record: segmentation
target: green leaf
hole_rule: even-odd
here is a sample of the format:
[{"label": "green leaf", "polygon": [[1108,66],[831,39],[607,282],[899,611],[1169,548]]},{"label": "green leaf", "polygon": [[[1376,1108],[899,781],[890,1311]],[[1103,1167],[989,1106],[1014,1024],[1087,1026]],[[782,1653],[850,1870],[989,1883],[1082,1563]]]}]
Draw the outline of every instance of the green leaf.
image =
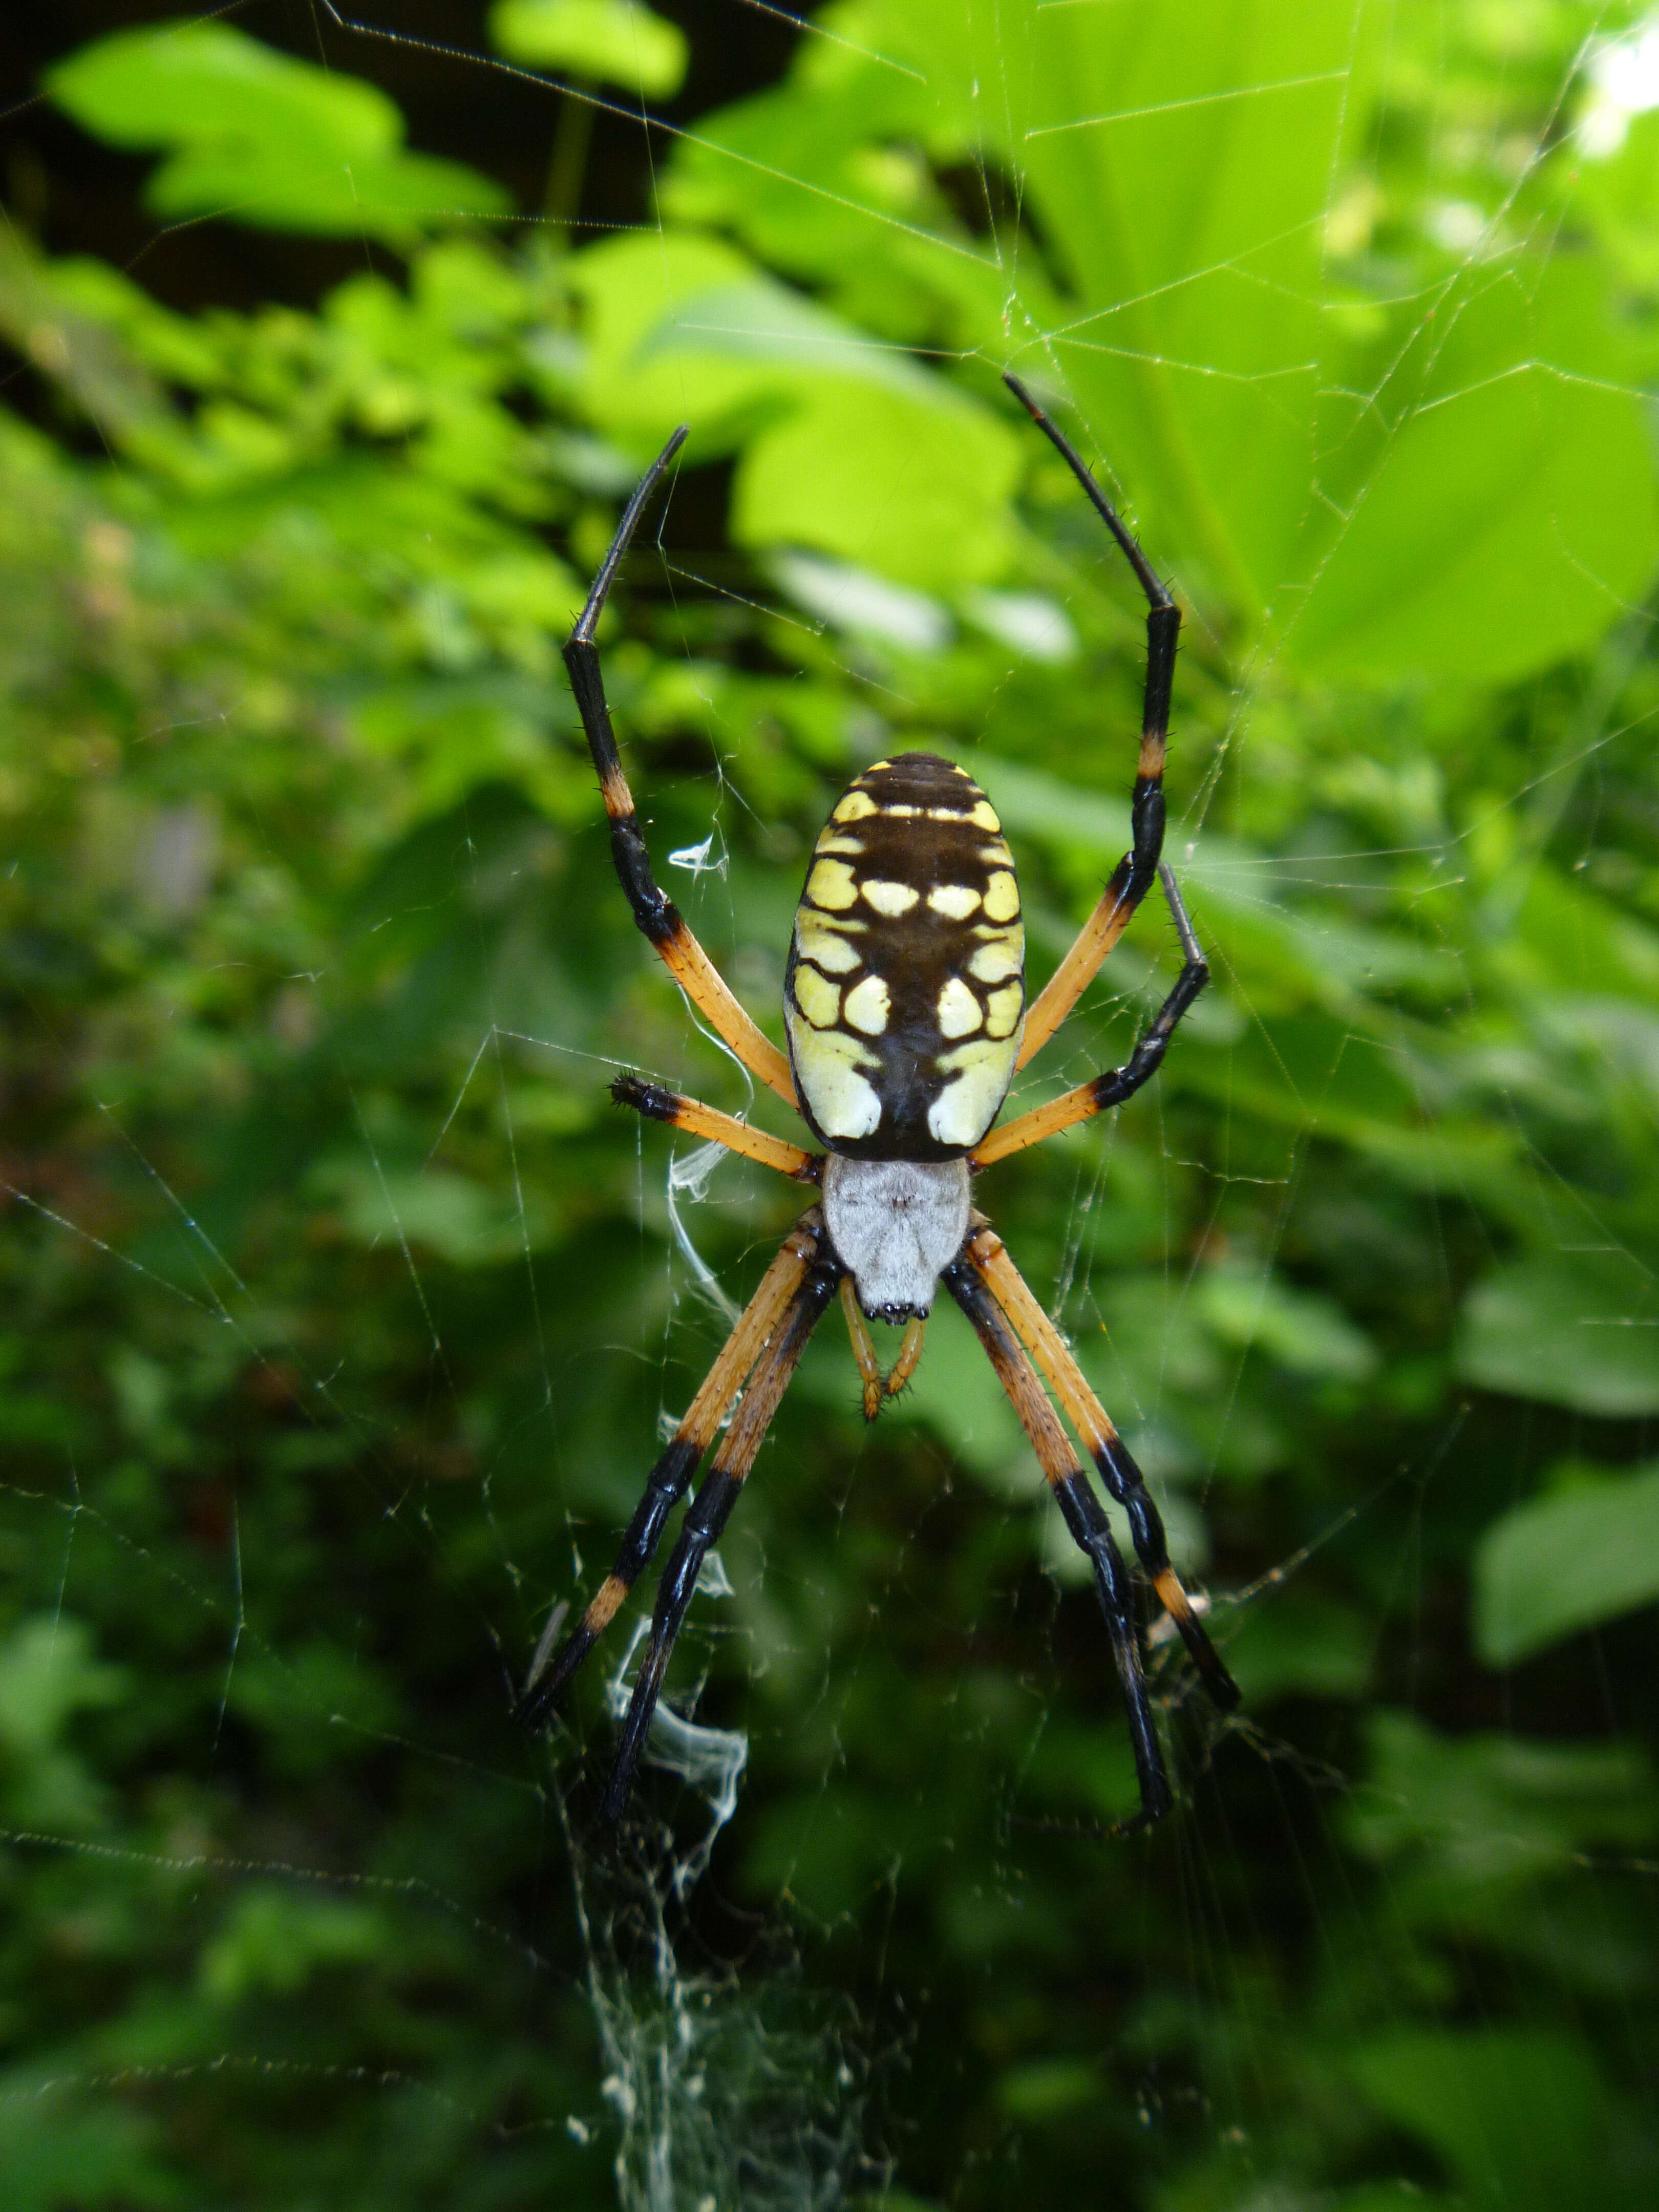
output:
[{"label": "green leaf", "polygon": [[[727,224],[784,265],[815,274],[902,340],[931,327],[1027,374],[1057,406],[1189,598],[1224,606],[1273,654],[1321,675],[1511,678],[1589,644],[1641,594],[1659,556],[1659,521],[1637,341],[1616,333],[1609,260],[1591,251],[1546,253],[1531,242],[1451,267],[1423,244],[1336,294],[1324,256],[1334,178],[1366,155],[1401,40],[1382,11],[1323,0],[1291,10],[1237,7],[1226,0],[1154,0],[1131,9],[1037,8],[987,15],[959,0],[874,0],[844,16],[848,51],[803,50],[787,86],[715,118],[677,157],[668,203],[699,221]],[[1030,221],[1015,267],[957,222],[936,180],[970,163],[999,173]],[[897,146],[924,149],[932,170],[895,161]]]},{"label": "green leaf", "polygon": [[1204,1272],[1198,1287],[1198,1306],[1207,1323],[1225,1340],[1238,1346],[1255,1348],[1291,1373],[1354,1382],[1364,1378],[1378,1364],[1374,1346],[1328,1297],[1289,1287],[1268,1274],[1219,1266]]},{"label": "green leaf", "polygon": [[292,139],[343,157],[374,157],[392,150],[402,137],[402,120],[393,102],[378,87],[289,58],[222,22],[183,21],[119,33],[82,48],[47,72],[44,81],[50,97],[86,130],[116,145],[138,151],[232,138],[273,144]]},{"label": "green leaf", "polygon": [[561,70],[578,77],[623,86],[645,95],[667,97],[679,89],[690,55],[686,38],[678,27],[632,0],[500,0],[489,16],[489,38],[497,51],[524,64]]},{"label": "green leaf", "polygon": [[81,49],[46,75],[52,99],[88,131],[124,149],[170,153],[150,180],[146,198],[156,213],[172,218],[211,215],[254,226],[331,235],[372,235],[403,246],[434,224],[505,212],[511,204],[501,186],[463,165],[404,151],[401,115],[388,97],[369,83],[284,57],[224,23],[188,21],[120,33]]},{"label": "green leaf", "polygon": [[1612,1419],[1659,1412],[1659,1288],[1638,1261],[1613,1251],[1540,1255],[1504,1267],[1477,1284],[1464,1304],[1457,1348],[1459,1371],[1481,1387]]},{"label": "green leaf", "polygon": [[1352,1699],[1364,1695],[1372,1668],[1376,1632],[1362,1614],[1327,1598],[1279,1589],[1269,1601],[1226,1620],[1226,1659],[1249,1709],[1258,1711],[1277,1698],[1289,1697]]},{"label": "green leaf", "polygon": [[1474,1611],[1476,1650],[1487,1665],[1507,1667],[1561,1639],[1659,1598],[1659,1466],[1531,1500],[1509,1512],[1486,1531],[1475,1554]]},{"label": "green leaf", "polygon": [[1349,2063],[1366,2098],[1396,2125],[1421,2138],[1445,2161],[1474,2206],[1504,2207],[1510,2212],[1604,2212],[1607,2203],[1606,2148],[1613,2113],[1589,2047],[1571,2033],[1546,2030],[1499,2029],[1468,2034],[1413,2031],[1372,2044]]},{"label": "green leaf", "polygon": [[923,590],[941,591],[994,578],[1009,562],[1015,538],[1008,503],[1019,464],[1012,428],[975,400],[752,269],[714,240],[671,236],[610,243],[580,256],[574,274],[588,309],[587,403],[600,422],[653,446],[676,422],[691,422],[690,459],[740,448],[732,505],[733,534],[755,550],[808,546]]},{"label": "green leaf", "polygon": [[1324,673],[1390,675],[1411,667],[1465,679],[1505,680],[1561,657],[1601,634],[1644,590],[1659,556],[1659,519],[1649,432],[1607,333],[1605,282],[1594,264],[1566,258],[1547,267],[1518,261],[1481,270],[1437,301],[1433,343],[1422,334],[1386,377],[1365,423],[1340,412],[1330,434],[1338,449],[1323,486],[1346,515],[1287,630],[1288,649],[1299,663]]},{"label": "green leaf", "polygon": [[1383,1710],[1369,1717],[1369,1781],[1346,1807],[1343,1824],[1348,1841],[1364,1857],[1395,1866],[1396,1882],[1403,1879],[1406,1861],[1435,1875],[1443,1891],[1471,1899],[1530,1882],[1571,1865],[1589,1846],[1638,1848],[1650,1838],[1659,1805],[1644,1753],[1626,1743],[1557,1741],[1482,1731],[1460,1736],[1443,1736],[1410,1713]]}]

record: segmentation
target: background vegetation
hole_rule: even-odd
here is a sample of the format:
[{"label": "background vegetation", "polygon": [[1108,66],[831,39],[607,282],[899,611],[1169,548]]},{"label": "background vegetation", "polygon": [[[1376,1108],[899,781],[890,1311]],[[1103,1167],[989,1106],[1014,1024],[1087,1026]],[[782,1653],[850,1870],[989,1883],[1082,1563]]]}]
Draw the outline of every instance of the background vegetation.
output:
[{"label": "background vegetation", "polygon": [[[1648,392],[1659,364],[1659,34],[1577,0],[964,9],[957,0],[848,0],[790,47],[770,19],[704,13],[676,27],[610,0],[501,0],[477,46],[532,76],[422,59],[422,132],[385,90],[416,49],[281,10],[120,28],[46,64],[0,236],[4,1186],[0,1774],[5,2202],[23,2208],[1024,2205],[1039,2194],[1159,2212],[1365,2212],[1405,2202],[1618,2212],[1659,2190],[1659,532]],[[668,428],[694,426],[659,538],[628,567],[608,641],[611,693],[676,896],[775,1030],[803,854],[841,782],[905,745],[960,754],[1017,840],[1042,971],[1124,844],[1139,612],[1108,549],[996,380],[1013,365],[1051,394],[1188,607],[1171,843],[1218,975],[1157,1085],[1110,1122],[1006,1164],[982,1196],[1152,1469],[1246,1694],[1219,1728],[1153,1647],[1182,1809],[1156,1836],[1102,1839],[1133,1797],[1117,1697],[1093,1604],[967,1332],[943,1315],[914,1392],[866,1435],[845,1344],[815,1346],[684,1641],[659,1738],[619,1846],[595,1828],[588,1791],[613,1726],[596,1663],[565,1735],[526,1741],[507,1709],[550,1607],[592,1586],[654,1450],[799,1200],[740,1164],[670,1175],[672,1152],[609,1107],[617,1064],[744,1102],[632,931],[556,647],[621,498]],[[1120,1058],[1172,969],[1169,932],[1150,908],[1023,1097]],[[480,134],[469,104],[534,96],[527,130]]]}]

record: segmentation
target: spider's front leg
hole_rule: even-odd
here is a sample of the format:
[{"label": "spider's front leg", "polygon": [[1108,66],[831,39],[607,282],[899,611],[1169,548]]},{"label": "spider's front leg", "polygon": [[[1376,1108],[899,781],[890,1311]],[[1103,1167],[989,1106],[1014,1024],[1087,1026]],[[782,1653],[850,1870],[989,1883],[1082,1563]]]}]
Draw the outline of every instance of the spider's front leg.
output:
[{"label": "spider's front leg", "polygon": [[1121,860],[1091,915],[1027,1015],[1016,1065],[1024,1066],[1059,1028],[1126,927],[1158,872],[1165,825],[1165,802],[1163,786],[1169,720],[1180,625],[1179,610],[1077,452],[1018,379],[1005,374],[1004,380],[1060,454],[1126,556],[1147,600],[1147,648],[1141,740],[1131,805],[1131,849]]},{"label": "spider's front leg", "polygon": [[647,847],[617,746],[604,687],[596,632],[606,598],[644,507],[688,434],[684,425],[675,431],[631,498],[580,617],[562,652],[595,769],[610,825],[614,864],[636,923],[687,995],[745,1066],[792,1106],[798,1103],[788,1061],[744,1011],[679,913],[655,881]]},{"label": "spider's front leg", "polygon": [[969,1158],[977,1170],[1127,1101],[1157,1073],[1176,1029],[1208,981],[1209,971],[1170,868],[1161,864],[1158,872],[1182,945],[1184,963],[1173,988],[1124,1066],[1095,1077],[1045,1104],[993,1130],[975,1149]]}]

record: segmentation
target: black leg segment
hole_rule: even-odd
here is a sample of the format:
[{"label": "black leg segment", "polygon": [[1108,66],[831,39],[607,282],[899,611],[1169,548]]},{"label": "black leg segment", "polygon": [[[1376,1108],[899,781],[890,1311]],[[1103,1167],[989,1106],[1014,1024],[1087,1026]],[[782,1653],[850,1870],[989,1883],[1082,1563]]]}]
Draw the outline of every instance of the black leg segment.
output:
[{"label": "black leg segment", "polygon": [[951,1263],[941,1278],[975,1330],[1033,1444],[1070,1534],[1091,1562],[1125,1702],[1141,1800],[1140,1814],[1122,1826],[1122,1833],[1151,1825],[1170,1811],[1173,1799],[1146,1689],[1136,1626],[1132,1583],[1105,1516],[1002,1307],[966,1255]]},{"label": "black leg segment", "polygon": [[811,1333],[838,1288],[842,1271],[839,1261],[824,1260],[809,1271],[762,1358],[690,1508],[658,1585],[650,1631],[624,1723],[618,1753],[602,1801],[602,1817],[614,1823],[626,1803],[665,1679],[666,1667],[708,1551],[717,1542]]}]

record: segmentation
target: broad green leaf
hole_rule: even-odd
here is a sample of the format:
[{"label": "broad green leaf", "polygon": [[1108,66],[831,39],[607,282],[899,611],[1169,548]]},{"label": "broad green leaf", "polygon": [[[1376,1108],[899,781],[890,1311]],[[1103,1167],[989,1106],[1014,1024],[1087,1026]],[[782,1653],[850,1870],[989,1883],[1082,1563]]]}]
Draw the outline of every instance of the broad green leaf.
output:
[{"label": "broad green leaf", "polygon": [[[1029,111],[1016,107],[1013,145],[1037,228],[1054,240],[1057,271],[1074,297],[1061,324],[1013,362],[1040,374],[1054,362],[1085,428],[1164,556],[1182,557],[1188,589],[1253,613],[1271,601],[1291,566],[1310,489],[1310,434],[1318,386],[1320,231],[1354,49],[1354,9],[1328,0],[1290,10],[1227,0],[1166,0],[1136,9],[1031,9]],[[988,71],[994,26],[987,21],[972,65]]]},{"label": "broad green leaf", "polygon": [[1542,1255],[1512,1263],[1479,1282],[1464,1302],[1458,1345],[1458,1367],[1468,1379],[1486,1388],[1613,1419],[1659,1412],[1659,1286],[1637,1261],[1614,1251]]},{"label": "broad green leaf", "polygon": [[1276,1698],[1293,1697],[1354,1700],[1364,1694],[1372,1669],[1376,1640],[1375,1630],[1361,1613],[1328,1599],[1279,1589],[1270,1603],[1255,1605],[1242,1615],[1229,1613],[1210,1626],[1224,1632],[1226,1661],[1249,1710],[1260,1710]]},{"label": "broad green leaf", "polygon": [[845,560],[934,591],[997,575],[1012,550],[1006,502],[1014,479],[1013,459],[1003,427],[978,408],[930,407],[897,392],[825,380],[811,392],[792,416],[749,446],[738,471],[731,513],[734,535],[748,545],[815,544]]},{"label": "broad green leaf", "polygon": [[810,547],[921,589],[942,590],[993,579],[1007,563],[1015,541],[1008,503],[1019,462],[1012,429],[975,400],[768,278],[714,240],[673,237],[607,244],[581,256],[575,275],[588,310],[588,404],[606,425],[654,444],[680,419],[692,422],[691,459],[740,447],[732,505],[734,534],[752,548]]},{"label": "broad green leaf", "polygon": [[1269,1273],[1223,1266],[1205,1270],[1197,1288],[1197,1306],[1210,1327],[1228,1343],[1256,1349],[1289,1373],[1354,1382],[1370,1373],[1378,1363],[1375,1348],[1329,1298],[1288,1286]]},{"label": "broad green leaf", "polygon": [[1447,2163],[1474,2206],[1503,2207],[1508,2212],[1598,2212],[1608,2203],[1606,2146],[1612,2118],[1607,2095],[1589,2045],[1565,2030],[1501,2029],[1462,2033],[1413,2030],[1372,2044],[1351,2058],[1351,2069],[1367,2099],[1395,2124],[1426,2142]]},{"label": "broad green leaf", "polygon": [[[769,243],[791,222],[822,240],[826,275],[866,259],[904,287],[951,301],[963,319],[962,338],[1077,407],[1085,434],[1166,561],[1180,560],[1188,589],[1255,611],[1285,576],[1308,501],[1318,373],[1320,234],[1354,52],[1352,9],[1331,0],[1290,11],[1222,0],[1156,0],[1134,9],[1019,6],[988,14],[957,0],[876,0],[843,17],[848,39],[866,58],[804,52],[792,91],[715,120],[708,147],[688,150],[689,205],[711,210],[722,183],[732,218],[744,225],[749,199]],[[1031,219],[1030,240],[975,240],[922,196],[910,203],[865,148],[919,142],[940,168],[983,164],[1006,179]]]},{"label": "broad green leaf", "polygon": [[332,236],[374,235],[393,246],[407,246],[422,229],[507,212],[510,204],[502,188],[461,164],[407,152],[349,161],[304,157],[300,149],[273,149],[231,143],[189,148],[161,165],[146,195],[155,213],[170,217],[214,216],[257,227]]},{"label": "broad green leaf", "polygon": [[1342,412],[1324,487],[1345,516],[1286,631],[1288,650],[1303,665],[1326,673],[1387,675],[1413,665],[1463,679],[1504,680],[1563,656],[1606,629],[1644,589],[1659,557],[1659,524],[1650,445],[1638,393],[1620,387],[1620,361],[1607,336],[1605,284],[1595,265],[1567,260],[1547,265],[1516,262],[1447,289],[1364,410]]},{"label": "broad green leaf", "polygon": [[1589,1846],[1635,1848],[1650,1838],[1659,1806],[1648,1760],[1637,1747],[1621,1742],[1553,1741],[1483,1731],[1457,1736],[1442,1735],[1411,1713],[1385,1710],[1372,1713],[1367,1728],[1370,1757],[1368,1784],[1349,1800],[1342,1823],[1350,1844],[1366,1858],[1391,1864],[1399,1881],[1408,1859],[1436,1878],[1443,1894],[1460,1890],[1465,1896],[1536,1880],[1569,1866]]},{"label": "broad green leaf", "polygon": [[544,1223],[530,1224],[505,1196],[458,1175],[430,1167],[420,1173],[380,1171],[356,1161],[343,1160],[317,1172],[314,1183],[337,1199],[345,1231],[362,1244],[432,1252],[457,1267],[480,1267],[512,1261],[549,1241]]},{"label": "broad green leaf", "polygon": [[343,159],[380,156],[394,149],[402,138],[402,120],[393,102],[376,87],[282,55],[226,23],[184,20],[116,33],[79,50],[46,74],[49,96],[87,131],[134,151],[233,139],[275,146],[295,141]]},{"label": "broad green leaf", "polygon": [[1571,204],[1574,217],[1591,222],[1632,283],[1648,295],[1659,279],[1659,112],[1650,112],[1630,117],[1623,144],[1610,156],[1585,155],[1577,162]]},{"label": "broad green leaf", "polygon": [[[820,277],[902,339],[914,319],[943,319],[957,344],[1020,369],[1057,404],[1189,598],[1230,609],[1245,640],[1318,675],[1512,678],[1588,644],[1642,594],[1659,554],[1659,526],[1635,355],[1614,336],[1609,265],[1592,252],[1546,253],[1533,244],[1449,268],[1435,256],[1374,282],[1378,299],[1335,294],[1324,255],[1334,180],[1365,154],[1385,84],[1379,57],[1401,37],[1382,9],[1327,0],[1296,10],[1175,0],[1131,9],[1019,6],[987,15],[958,0],[873,0],[843,15],[847,48],[803,51],[788,85],[714,118],[678,157],[669,204],[735,228],[781,263]],[[924,149],[935,173],[976,164],[997,172],[1030,221],[1020,239],[968,234],[923,169],[894,161],[896,145]]]},{"label": "broad green leaf", "polygon": [[1477,1649],[1485,1663],[1500,1668],[1514,1664],[1555,1642],[1659,1598],[1659,1467],[1569,1489],[1529,1501],[1508,1513],[1485,1533],[1474,1559],[1474,1620]]},{"label": "broad green leaf", "polygon": [[684,79],[689,52],[685,34],[676,25],[633,0],[500,0],[488,19],[491,44],[512,59],[532,66],[557,69],[581,78],[623,86],[649,96],[672,96]]},{"label": "broad green leaf", "polygon": [[80,50],[46,74],[50,96],[88,131],[125,148],[169,153],[149,182],[147,197],[156,213],[171,217],[210,215],[255,226],[332,235],[372,235],[401,246],[435,223],[505,212],[510,204],[501,187],[465,166],[404,151],[401,116],[387,96],[368,83],[283,56],[224,23],[186,21],[120,33]]}]

